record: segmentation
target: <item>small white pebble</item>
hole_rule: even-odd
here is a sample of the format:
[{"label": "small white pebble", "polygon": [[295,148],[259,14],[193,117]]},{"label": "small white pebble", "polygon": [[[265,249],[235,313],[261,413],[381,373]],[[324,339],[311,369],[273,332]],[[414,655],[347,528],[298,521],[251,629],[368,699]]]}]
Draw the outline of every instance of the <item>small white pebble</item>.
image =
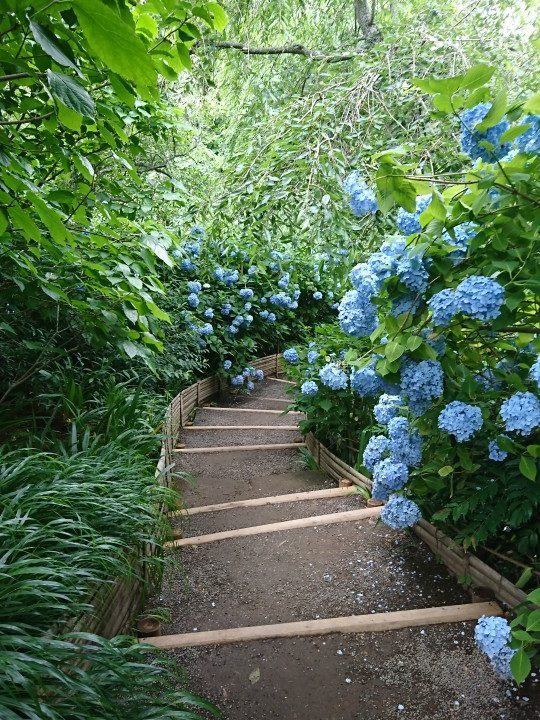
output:
[{"label": "small white pebble", "polygon": [[198,631],[198,629],[199,628],[195,627],[193,629],[194,632]]},{"label": "small white pebble", "polygon": [[405,708],[405,706],[401,704],[398,704],[397,707],[398,711],[403,711]]},{"label": "small white pebble", "polygon": [[340,649],[338,649],[336,654],[339,655],[343,655],[343,651]]},{"label": "small white pebble", "polygon": [[425,635],[426,633],[426,631],[425,630],[421,630],[420,633],[421,635]]},{"label": "small white pebble", "polygon": [[522,699],[525,702],[529,702],[529,698],[527,696],[523,696]]},{"label": "small white pebble", "polygon": [[345,682],[348,684],[352,683],[352,682],[351,678],[345,678]]}]

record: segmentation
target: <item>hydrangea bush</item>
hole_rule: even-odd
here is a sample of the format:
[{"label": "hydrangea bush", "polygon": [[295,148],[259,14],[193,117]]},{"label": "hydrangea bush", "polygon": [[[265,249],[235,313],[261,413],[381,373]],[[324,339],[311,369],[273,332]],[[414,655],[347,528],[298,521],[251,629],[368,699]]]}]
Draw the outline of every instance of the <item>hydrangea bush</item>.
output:
[{"label": "hydrangea bush", "polygon": [[[540,210],[540,97],[508,105],[504,93],[492,99],[487,85],[495,69],[482,64],[455,78],[414,80],[419,89],[435,94],[437,112],[461,113],[456,161],[463,157],[463,171],[446,176],[422,175],[400,148],[380,153],[372,159],[379,167],[372,178],[352,172],[344,186],[354,213],[382,215],[380,247],[352,267],[339,305],[337,326],[319,329],[310,349],[311,359],[298,347],[300,357],[291,374],[302,384],[308,382],[309,392],[300,394],[297,405],[307,413],[306,429],[312,430],[346,459],[373,477],[373,496],[387,501],[381,519],[397,529],[411,526],[422,516],[445,529],[462,544],[482,552],[483,545],[518,554],[526,568],[539,568],[540,530],[540,485],[537,474],[540,451],[540,254],[537,247]],[[504,647],[493,664],[500,672],[522,677],[515,667],[523,656]],[[533,657],[540,636],[531,635],[525,653]],[[392,218],[397,234],[387,235],[388,218]],[[520,579],[523,585],[533,576],[529,569]]]}]

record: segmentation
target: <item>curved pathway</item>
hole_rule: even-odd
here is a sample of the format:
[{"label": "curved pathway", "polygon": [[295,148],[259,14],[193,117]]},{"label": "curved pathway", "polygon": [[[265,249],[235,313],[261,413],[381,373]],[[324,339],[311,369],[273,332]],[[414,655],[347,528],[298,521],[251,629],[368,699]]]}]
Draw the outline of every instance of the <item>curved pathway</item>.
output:
[{"label": "curved pathway", "polygon": [[[171,608],[173,621],[153,643],[171,649],[186,669],[191,690],[216,702],[230,720],[385,720],[399,717],[414,720],[536,720],[540,715],[532,700],[496,678],[483,655],[473,646],[474,621],[459,618],[478,612],[471,599],[422,544],[411,534],[392,531],[380,523],[354,488],[336,489],[332,481],[300,465],[298,415],[281,413],[287,406],[287,383],[267,379],[252,396],[233,400],[226,410],[199,408],[193,424],[183,434],[177,469],[189,474],[180,487],[187,507],[193,509],[173,519],[173,525],[182,530],[178,551],[171,555],[158,604]],[[342,632],[319,634],[336,628],[320,626],[323,619],[341,618]],[[234,450],[235,446],[257,446],[277,444],[273,449]],[[349,632],[357,621],[361,630],[400,627],[376,632]],[[250,535],[232,536],[229,531],[248,527]],[[225,447],[233,451],[208,452],[208,448]]]}]

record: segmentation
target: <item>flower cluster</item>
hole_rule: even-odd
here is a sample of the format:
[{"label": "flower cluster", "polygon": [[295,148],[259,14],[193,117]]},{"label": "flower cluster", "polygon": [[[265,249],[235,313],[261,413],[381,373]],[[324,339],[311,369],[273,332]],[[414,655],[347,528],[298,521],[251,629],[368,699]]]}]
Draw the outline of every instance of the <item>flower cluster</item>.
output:
[{"label": "flower cluster", "polygon": [[409,212],[402,208],[399,208],[396,221],[398,227],[405,235],[409,235],[421,232],[422,228],[420,221],[420,216],[430,203],[431,195],[423,195],[416,198],[416,207],[415,212]]},{"label": "flower cluster", "polygon": [[501,448],[496,440],[491,440],[488,444],[489,458],[494,461],[499,462],[503,461],[508,457],[508,453]]},{"label": "flower cluster", "polygon": [[401,495],[392,494],[385,505],[382,509],[380,515],[381,520],[390,527],[394,529],[399,530],[414,526],[421,519],[421,511],[417,504],[411,500]]},{"label": "flower cluster", "polygon": [[339,390],[347,388],[348,380],[346,373],[335,363],[329,363],[319,370],[319,376],[323,384],[333,390]]},{"label": "flower cluster", "polygon": [[531,367],[529,373],[530,377],[540,390],[540,354],[537,358]]},{"label": "flower cluster", "polygon": [[433,325],[447,325],[456,314],[460,312],[473,318],[485,321],[497,318],[500,314],[502,305],[504,301],[504,288],[496,281],[483,276],[468,276],[454,289],[445,289],[434,295],[427,303],[432,313]]},{"label": "flower cluster", "polygon": [[477,126],[483,121],[491,108],[491,103],[482,103],[464,111],[461,117],[461,148],[472,160],[481,159],[487,162],[494,162],[507,154],[511,147],[509,143],[501,144],[500,138],[510,125],[505,118],[485,130],[478,130]]},{"label": "flower cluster", "polygon": [[440,413],[438,419],[438,427],[443,430],[454,436],[458,442],[462,442],[470,440],[481,428],[483,424],[483,420],[481,411],[479,407],[458,401],[451,401]]},{"label": "flower cluster", "polygon": [[388,433],[390,440],[390,445],[391,455],[395,460],[403,463],[409,467],[416,467],[420,465],[422,457],[422,441],[420,436],[416,430],[411,431],[409,423],[407,419],[403,417],[393,417],[388,424]]},{"label": "flower cluster", "polygon": [[520,435],[526,436],[531,434],[535,428],[540,427],[540,402],[536,396],[530,392],[517,392],[501,404],[500,414],[504,422],[506,431],[511,432],[515,432]]},{"label": "flower cluster", "polygon": [[406,361],[401,367],[401,395],[407,399],[411,412],[417,416],[422,415],[430,406],[433,400],[441,396],[443,392],[443,372],[439,361],[425,360],[420,362]]},{"label": "flower cluster", "polygon": [[283,353],[283,358],[288,362],[292,364],[297,364],[299,360],[299,355],[296,349],[294,348],[288,348],[290,349],[286,349]]},{"label": "flower cluster", "polygon": [[388,438],[383,435],[377,435],[370,438],[364,450],[362,463],[371,472],[373,471],[375,466],[389,453],[390,447],[390,442]]},{"label": "flower cluster", "polygon": [[377,203],[374,192],[367,184],[358,171],[353,171],[345,180],[343,184],[343,188],[350,196],[350,206],[353,213],[357,216],[361,216],[377,212]]},{"label": "flower cluster", "polygon": [[408,471],[407,466],[403,463],[397,462],[391,457],[379,461],[374,467],[372,493],[373,498],[379,500],[387,500],[390,494],[404,487],[408,480]]},{"label": "flower cluster", "polygon": [[339,304],[339,310],[338,317],[340,325],[344,332],[354,337],[365,337],[370,335],[376,328],[378,324],[377,311],[376,306],[372,304],[369,297],[357,290],[349,290],[344,296]]},{"label": "flower cluster", "polygon": [[318,390],[318,386],[314,381],[310,380],[306,380],[301,387],[301,392],[303,395],[310,396],[317,394]]},{"label": "flower cluster", "polygon": [[516,145],[519,151],[528,154],[535,154],[540,153],[540,115],[529,115],[524,117],[521,124],[529,126],[525,132],[516,139]]},{"label": "flower cluster", "polygon": [[506,679],[511,679],[510,662],[516,651],[508,646],[511,636],[511,629],[507,620],[500,617],[486,616],[482,616],[478,621],[475,627],[475,641],[480,650],[486,654],[497,674]]},{"label": "flower cluster", "polygon": [[398,415],[400,407],[403,405],[403,399],[398,395],[392,395],[384,394],[380,396],[378,401],[373,410],[375,418],[379,423],[385,425]]},{"label": "flower cluster", "polygon": [[375,370],[376,362],[372,361],[369,365],[361,369],[354,369],[351,371],[350,378],[351,387],[355,393],[363,397],[370,397],[379,395],[384,388],[384,381]]}]

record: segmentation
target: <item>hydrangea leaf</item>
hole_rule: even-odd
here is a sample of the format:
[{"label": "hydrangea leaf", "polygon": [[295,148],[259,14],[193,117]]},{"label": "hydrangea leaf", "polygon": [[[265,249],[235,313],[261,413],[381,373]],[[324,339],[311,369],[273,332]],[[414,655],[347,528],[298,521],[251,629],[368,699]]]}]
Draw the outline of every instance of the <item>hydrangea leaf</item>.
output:
[{"label": "hydrangea leaf", "polygon": [[494,126],[501,121],[506,112],[508,103],[507,98],[507,94],[505,90],[503,90],[495,97],[491,105],[491,107],[482,121],[475,126],[475,131],[482,132]]},{"label": "hydrangea leaf", "polygon": [[525,455],[520,458],[519,466],[520,472],[527,478],[532,481],[534,481],[536,477],[537,472],[536,465],[535,461],[531,458]]},{"label": "hydrangea leaf", "polygon": [[85,89],[68,75],[57,73],[47,70],[47,77],[49,86],[53,95],[65,105],[69,109],[86,117],[93,119],[95,115],[95,105],[93,99]]},{"label": "hydrangea leaf", "polygon": [[63,52],[58,45],[58,41],[49,29],[43,27],[37,23],[29,19],[29,26],[35,40],[45,52],[48,55],[58,64],[72,69],[81,77],[83,77],[79,69],[73,61]]},{"label": "hydrangea leaf", "polygon": [[518,684],[521,684],[529,674],[531,670],[531,663],[527,654],[522,650],[518,650],[511,659],[510,664],[510,669],[514,678]]}]

